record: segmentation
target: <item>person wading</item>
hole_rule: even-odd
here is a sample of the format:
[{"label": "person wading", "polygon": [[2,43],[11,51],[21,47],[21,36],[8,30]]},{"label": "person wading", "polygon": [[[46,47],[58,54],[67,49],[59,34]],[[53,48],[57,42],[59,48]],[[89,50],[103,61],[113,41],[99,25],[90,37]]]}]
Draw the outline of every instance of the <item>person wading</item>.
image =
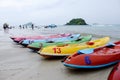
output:
[{"label": "person wading", "polygon": [[4,32],[7,33],[9,32],[9,25],[6,23],[4,23],[3,26]]}]

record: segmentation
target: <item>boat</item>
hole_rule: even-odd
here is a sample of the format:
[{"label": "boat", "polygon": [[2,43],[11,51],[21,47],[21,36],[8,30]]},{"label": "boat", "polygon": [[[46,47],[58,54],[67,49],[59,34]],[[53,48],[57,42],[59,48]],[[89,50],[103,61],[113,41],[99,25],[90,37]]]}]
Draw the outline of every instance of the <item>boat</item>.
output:
[{"label": "boat", "polygon": [[90,41],[92,37],[92,35],[88,35],[86,36],[82,36],[77,40],[70,41],[60,42],[53,42],[55,43],[47,42],[48,43],[40,42],[34,42],[30,44],[27,46],[28,48],[33,50],[36,51],[40,50],[40,49],[48,46],[57,45],[63,45],[68,44],[66,45],[71,44],[75,44],[85,42]]},{"label": "boat", "polygon": [[55,38],[66,37],[72,35],[69,33],[65,33],[61,34],[56,34],[45,36],[42,35],[38,36],[23,36],[17,37],[13,36],[9,37],[15,42],[18,43],[23,40],[28,39],[34,40],[37,39],[44,39]]},{"label": "boat", "polygon": [[120,80],[120,62],[118,62],[113,68],[109,75],[108,80]]},{"label": "boat", "polygon": [[22,36],[10,36],[10,40],[11,39],[15,42],[17,41],[14,39],[21,38],[25,38],[25,35],[24,37]]},{"label": "boat", "polygon": [[17,37],[11,36],[10,39],[12,39],[14,42],[14,39]]},{"label": "boat", "polygon": [[90,69],[95,68],[100,68],[109,66],[115,64],[120,61],[120,41],[117,41],[111,44],[108,44],[105,46],[94,49],[90,48],[92,49],[80,50],[78,51],[72,55],[68,57],[64,60],[63,61],[63,65],[67,67],[74,68],[86,68]]},{"label": "boat", "polygon": [[34,40],[28,39],[21,41],[21,45],[25,46],[26,48],[27,46],[28,45],[34,42],[41,42],[45,43],[45,42],[49,43],[58,42],[71,41],[76,40],[82,35],[78,34],[72,34],[66,37],[65,35],[65,37],[55,38],[44,39],[40,39]]},{"label": "boat", "polygon": [[54,28],[58,26],[54,24],[51,24],[47,26],[44,26],[44,28]]},{"label": "boat", "polygon": [[50,46],[43,48],[37,52],[42,56],[52,56],[50,57],[55,56],[67,56],[71,55],[75,52],[82,49],[91,48],[95,48],[103,46],[108,43],[110,38],[108,37],[105,37],[101,38],[93,40],[87,42],[74,44],[62,45],[56,45]]},{"label": "boat", "polygon": [[30,36],[28,37],[19,37],[14,39],[13,41],[17,43],[19,43],[23,40],[30,39],[34,40],[35,39],[44,39],[46,37],[44,36]]}]

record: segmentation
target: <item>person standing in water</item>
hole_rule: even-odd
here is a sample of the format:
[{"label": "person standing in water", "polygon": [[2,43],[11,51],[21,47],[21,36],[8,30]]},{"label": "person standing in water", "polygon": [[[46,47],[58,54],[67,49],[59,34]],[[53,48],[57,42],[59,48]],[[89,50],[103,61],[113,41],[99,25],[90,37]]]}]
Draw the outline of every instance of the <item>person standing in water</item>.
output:
[{"label": "person standing in water", "polygon": [[22,27],[20,24],[19,26],[20,30]]},{"label": "person standing in water", "polygon": [[9,32],[9,25],[6,23],[4,23],[3,26],[4,32],[7,33]]},{"label": "person standing in water", "polygon": [[31,25],[32,30],[34,30],[34,24]]}]

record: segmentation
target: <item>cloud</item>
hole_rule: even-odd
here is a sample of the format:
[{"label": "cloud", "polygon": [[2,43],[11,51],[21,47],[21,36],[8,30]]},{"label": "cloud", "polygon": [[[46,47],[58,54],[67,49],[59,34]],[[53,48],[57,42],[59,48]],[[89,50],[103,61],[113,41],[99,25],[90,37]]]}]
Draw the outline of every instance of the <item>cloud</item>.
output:
[{"label": "cloud", "polygon": [[35,1],[31,0],[0,0],[0,8],[12,8],[10,9],[14,8],[12,9],[17,8],[23,8],[21,9],[32,7],[38,7],[42,8],[48,6],[56,4],[58,1],[61,1],[59,0],[48,0],[50,1],[42,0],[33,0]]},{"label": "cloud", "polygon": [[59,24],[63,24],[73,18],[82,18],[86,20],[89,23],[101,22],[102,23],[115,23],[120,21],[119,15],[120,13],[119,7],[120,9],[119,0],[91,0],[93,1],[85,0],[0,0],[0,10],[1,20],[0,22],[6,22],[6,21],[13,24],[20,24],[25,22],[25,23],[30,21],[35,22],[39,24],[45,24],[54,23],[54,22]]},{"label": "cloud", "polygon": [[3,8],[15,8],[27,6],[32,5],[29,3],[25,3],[20,1],[14,0],[3,0],[1,1],[0,2],[0,7]]}]

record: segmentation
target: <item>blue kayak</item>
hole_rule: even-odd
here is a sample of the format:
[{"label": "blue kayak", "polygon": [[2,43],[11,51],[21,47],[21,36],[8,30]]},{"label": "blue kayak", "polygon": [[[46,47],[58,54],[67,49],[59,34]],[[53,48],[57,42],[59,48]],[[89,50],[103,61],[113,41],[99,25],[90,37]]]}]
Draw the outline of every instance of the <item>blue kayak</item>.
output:
[{"label": "blue kayak", "polygon": [[79,34],[73,34],[71,35],[66,37],[56,38],[43,39],[33,40],[28,39],[21,41],[21,43],[20,44],[26,47],[28,45],[34,42],[42,42],[49,43],[60,42],[69,41],[78,40],[79,39],[81,35]]}]

